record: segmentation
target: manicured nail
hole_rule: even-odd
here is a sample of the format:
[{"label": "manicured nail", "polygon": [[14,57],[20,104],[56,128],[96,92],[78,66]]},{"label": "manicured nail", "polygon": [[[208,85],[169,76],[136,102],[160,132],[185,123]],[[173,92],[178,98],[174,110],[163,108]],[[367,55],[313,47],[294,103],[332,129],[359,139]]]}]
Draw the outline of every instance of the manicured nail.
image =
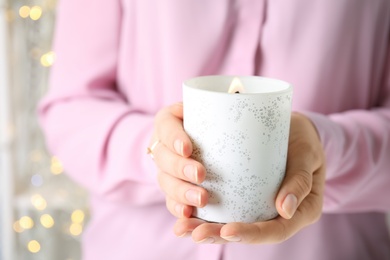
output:
[{"label": "manicured nail", "polygon": [[213,244],[215,241],[215,239],[211,237],[207,238],[206,238],[202,240],[196,242],[196,243],[201,244]]},{"label": "manicured nail", "polygon": [[183,170],[184,175],[190,180],[196,183],[198,182],[197,167],[196,167],[192,165],[186,165]]},{"label": "manicured nail", "polygon": [[197,191],[193,190],[188,190],[185,194],[185,196],[188,201],[196,206],[200,206],[201,202],[201,193]]},{"label": "manicured nail", "polygon": [[224,239],[230,242],[240,242],[241,240],[241,238],[237,236],[229,236],[225,237],[221,237]]},{"label": "manicured nail", "polygon": [[178,216],[182,217],[184,215],[183,211],[184,213],[184,206],[180,204],[176,204],[175,207],[175,211],[178,215]]},{"label": "manicured nail", "polygon": [[193,232],[186,232],[178,236],[180,238],[190,237],[192,233]]},{"label": "manicured nail", "polygon": [[180,140],[176,140],[174,143],[174,147],[177,153],[181,155],[182,157],[183,155],[183,149],[184,143]]},{"label": "manicured nail", "polygon": [[282,208],[290,220],[291,217],[292,218],[298,206],[298,201],[295,195],[291,194],[288,194],[285,199],[282,205]]}]

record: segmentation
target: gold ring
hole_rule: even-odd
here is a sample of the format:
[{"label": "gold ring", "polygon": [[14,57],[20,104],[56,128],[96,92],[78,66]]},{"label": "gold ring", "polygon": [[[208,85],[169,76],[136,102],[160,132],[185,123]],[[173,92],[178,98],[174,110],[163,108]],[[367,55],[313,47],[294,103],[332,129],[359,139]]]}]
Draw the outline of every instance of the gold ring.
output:
[{"label": "gold ring", "polygon": [[155,148],[160,142],[161,141],[157,140],[150,146],[152,147],[148,147],[147,150],[147,154],[149,154],[153,160],[154,158],[153,151]]}]

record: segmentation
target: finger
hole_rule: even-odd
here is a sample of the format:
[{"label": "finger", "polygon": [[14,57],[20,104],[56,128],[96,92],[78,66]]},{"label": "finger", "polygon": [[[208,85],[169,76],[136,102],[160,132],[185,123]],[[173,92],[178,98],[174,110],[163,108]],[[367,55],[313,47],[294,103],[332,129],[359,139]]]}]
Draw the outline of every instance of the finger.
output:
[{"label": "finger", "polygon": [[187,205],[191,205],[197,207],[203,207],[207,204],[208,200],[208,195],[207,191],[203,188],[197,185],[181,180],[170,175],[164,172],[159,171],[157,176],[159,184],[161,188],[167,196],[179,203]]},{"label": "finger", "polygon": [[173,228],[173,231],[176,236],[181,237],[186,237],[190,235],[195,228],[204,223],[206,223],[205,221],[200,219],[194,218],[182,218],[177,220]]},{"label": "finger", "polygon": [[170,213],[174,216],[178,218],[188,218],[192,215],[193,209],[191,206],[179,203],[176,201],[167,196],[166,199],[166,206]]},{"label": "finger", "polygon": [[210,223],[203,220],[195,218],[190,218],[186,219],[179,219],[176,223],[174,227],[174,233],[180,237],[187,236],[192,233],[192,238],[196,243],[207,244],[221,244],[229,242],[220,237],[220,231],[223,225],[224,224]]},{"label": "finger", "polygon": [[166,145],[170,149],[180,155],[185,157],[189,157],[192,153],[192,144],[190,139],[184,130],[183,125],[183,103],[177,103],[166,108],[162,110],[156,115],[155,122],[155,127],[156,135],[160,141]]},{"label": "finger", "polygon": [[[287,219],[291,218],[300,204],[310,192],[312,190],[313,174],[316,171],[323,165],[324,158],[323,157],[322,147],[317,133],[311,121],[304,116],[295,113],[292,117],[289,143],[288,158],[286,169],[286,175],[276,198],[276,208],[281,216]],[[302,136],[304,132],[304,139]]]},{"label": "finger", "polygon": [[[303,216],[296,217],[295,214],[293,218],[288,220],[281,217],[280,216],[274,219],[265,222],[249,223],[242,223],[240,222],[230,223],[224,226],[221,230],[221,237],[227,241],[244,243],[249,244],[270,244],[279,243],[285,241],[296,233],[305,226]],[[297,210],[296,215],[300,215]]]},{"label": "finger", "polygon": [[252,223],[244,223],[240,222],[230,223],[226,224],[221,230],[221,237],[229,241],[239,242],[249,244],[255,244],[278,243],[287,240],[287,234],[291,234],[293,230],[286,230],[288,226],[286,222],[292,220],[287,220],[280,217],[276,217],[278,218],[268,221],[264,222]]},{"label": "finger", "polygon": [[223,244],[228,242],[227,240],[223,239],[220,235],[221,230],[224,224],[214,223],[210,223],[206,222],[196,227],[192,232],[192,237],[195,242],[201,244]]},{"label": "finger", "polygon": [[286,175],[284,180],[278,193],[276,200],[276,207],[278,212],[283,218],[287,219],[291,219],[295,213],[297,209],[301,203],[306,197],[310,192],[312,188],[312,173],[306,170],[298,169],[287,169]]},{"label": "finger", "polygon": [[164,172],[168,173],[174,177],[194,183],[200,184],[205,180],[206,171],[202,164],[190,158],[185,158],[173,152],[169,149],[163,144],[159,144],[154,148],[153,152],[153,156],[156,164],[159,169]]}]

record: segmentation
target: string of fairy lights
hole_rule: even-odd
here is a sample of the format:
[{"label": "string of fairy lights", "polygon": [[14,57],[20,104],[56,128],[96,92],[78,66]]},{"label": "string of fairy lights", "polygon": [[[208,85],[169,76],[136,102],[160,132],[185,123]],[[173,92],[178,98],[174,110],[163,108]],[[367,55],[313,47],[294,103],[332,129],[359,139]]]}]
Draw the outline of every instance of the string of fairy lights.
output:
[{"label": "string of fairy lights", "polygon": [[[7,20],[12,31],[11,43],[13,47],[14,59],[25,59],[18,62],[11,62],[11,66],[19,67],[13,64],[23,64],[23,68],[13,68],[15,79],[11,91],[14,101],[12,106],[16,116],[25,120],[15,119],[15,139],[22,139],[16,143],[16,157],[23,163],[17,163],[15,181],[16,189],[14,208],[15,219],[11,226],[15,232],[17,259],[55,259],[74,260],[79,257],[77,246],[88,217],[88,211],[86,207],[86,193],[65,176],[62,162],[55,156],[50,155],[46,150],[36,117],[36,105],[46,90],[48,69],[55,63],[55,53],[49,48],[52,31],[54,12],[56,4],[56,0],[27,1],[33,5],[25,5],[23,0],[19,0],[23,3],[12,2],[7,11]],[[14,53],[22,53],[27,54],[23,58]],[[24,40],[22,44],[12,44],[16,41]],[[62,242],[53,245],[54,239]],[[18,80],[22,75],[25,80]]]},{"label": "string of fairy lights", "polygon": [[[71,222],[66,233],[76,237],[82,234],[85,217],[85,212],[80,209],[76,209],[72,211],[70,218]],[[23,233],[24,231],[32,229],[36,224],[31,216],[24,215],[17,220],[13,223],[13,228],[15,232],[19,233]],[[31,204],[37,211],[42,212],[47,208],[48,204],[46,200],[41,194],[38,193],[31,195],[30,200]],[[39,222],[41,226],[48,229],[52,228],[55,224],[55,220],[50,214],[44,213],[40,215]],[[53,175],[59,175],[63,173],[63,167],[61,162],[54,155],[51,159],[50,170]],[[32,240],[28,241],[27,248],[31,253],[37,253],[40,251],[41,247],[40,243],[36,240]],[[43,179],[42,175],[34,174],[31,178],[31,183],[33,186],[40,187],[43,183]]]},{"label": "string of fairy lights", "polygon": [[[30,6],[24,5],[19,8],[19,12],[18,13],[21,18],[26,19],[30,19],[34,21],[35,21],[39,20],[42,16],[43,11],[41,6]],[[53,51],[49,51],[49,52],[42,54],[40,58],[40,62],[43,67],[51,67],[54,62],[55,58],[55,54]]]}]

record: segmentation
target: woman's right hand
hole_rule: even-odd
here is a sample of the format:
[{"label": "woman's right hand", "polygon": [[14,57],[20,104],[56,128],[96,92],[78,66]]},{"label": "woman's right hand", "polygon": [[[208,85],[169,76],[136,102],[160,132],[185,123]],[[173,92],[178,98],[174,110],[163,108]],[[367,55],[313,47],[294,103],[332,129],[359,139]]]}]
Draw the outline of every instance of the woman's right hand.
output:
[{"label": "woman's right hand", "polygon": [[166,196],[166,202],[167,208],[176,218],[190,217],[193,211],[193,207],[202,207],[206,205],[208,200],[208,195],[205,189],[197,185],[204,181],[206,173],[205,166],[189,157],[192,153],[192,144],[190,139],[183,129],[183,103],[179,103],[160,109],[155,118],[154,133],[151,139],[149,148],[153,146],[152,155],[158,169],[158,180],[160,187]]}]

